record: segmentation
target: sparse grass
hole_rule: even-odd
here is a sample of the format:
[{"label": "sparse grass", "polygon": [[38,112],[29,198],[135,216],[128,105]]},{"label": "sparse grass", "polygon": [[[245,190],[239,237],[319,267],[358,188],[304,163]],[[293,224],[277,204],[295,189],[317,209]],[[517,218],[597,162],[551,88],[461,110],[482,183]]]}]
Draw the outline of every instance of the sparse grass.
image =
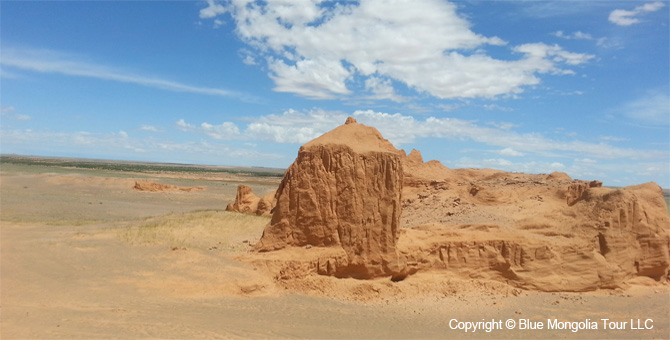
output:
[{"label": "sparse grass", "polygon": [[117,234],[120,239],[133,245],[164,245],[171,249],[195,249],[215,251],[240,251],[249,248],[249,244],[255,243],[260,237],[265,226],[269,223],[269,218],[239,213],[213,210],[199,210],[194,212],[171,214],[150,219],[119,229]]}]

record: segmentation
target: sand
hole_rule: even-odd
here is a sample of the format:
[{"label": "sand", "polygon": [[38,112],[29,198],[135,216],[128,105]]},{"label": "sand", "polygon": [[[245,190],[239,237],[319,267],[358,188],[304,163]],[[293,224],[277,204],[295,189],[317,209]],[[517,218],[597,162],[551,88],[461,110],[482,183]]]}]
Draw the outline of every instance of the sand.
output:
[{"label": "sand", "polygon": [[[361,280],[314,276],[294,280],[278,281],[264,270],[244,261],[251,244],[257,242],[269,218],[222,211],[234,199],[237,184],[215,180],[168,176],[140,178],[110,172],[36,167],[2,166],[0,178],[0,337],[4,339],[87,338],[175,338],[179,339],[210,338],[670,338],[670,291],[666,285],[642,277],[629,282],[626,289],[602,290],[585,293],[544,293],[517,289],[496,281],[455,279],[438,272],[421,272],[395,284],[387,279]],[[477,322],[484,320],[528,320],[545,323],[543,330],[503,330],[467,332],[450,327],[459,325],[451,320]],[[131,189],[137,179],[184,187],[204,187],[199,191],[142,192]],[[562,321],[596,321],[599,328],[574,332],[568,329],[547,330],[547,318]],[[603,330],[602,318],[629,323],[626,330]],[[630,319],[653,320],[653,329],[630,329]],[[276,185],[250,184],[261,195],[275,189]]]}]

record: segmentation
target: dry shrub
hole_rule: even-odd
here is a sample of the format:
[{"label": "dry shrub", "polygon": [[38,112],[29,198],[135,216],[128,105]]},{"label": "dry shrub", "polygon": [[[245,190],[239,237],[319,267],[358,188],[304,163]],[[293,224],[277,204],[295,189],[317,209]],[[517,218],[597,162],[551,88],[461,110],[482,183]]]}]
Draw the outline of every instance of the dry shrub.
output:
[{"label": "dry shrub", "polygon": [[184,213],[175,213],[159,217],[151,218],[136,224],[132,224],[119,230],[118,235],[121,240],[136,245],[164,245],[172,249],[195,249],[231,252],[246,250],[250,244],[254,244],[260,237],[265,226],[269,223],[269,218],[233,212],[209,210]]}]

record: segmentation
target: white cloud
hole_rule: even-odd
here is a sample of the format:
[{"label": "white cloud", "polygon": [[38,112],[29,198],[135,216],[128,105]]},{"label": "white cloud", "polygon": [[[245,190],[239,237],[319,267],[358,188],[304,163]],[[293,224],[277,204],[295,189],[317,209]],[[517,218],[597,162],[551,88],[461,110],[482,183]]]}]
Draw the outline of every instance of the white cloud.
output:
[{"label": "white cloud", "polygon": [[217,28],[218,28],[224,25],[225,23],[225,22],[219,19],[215,19],[214,22],[214,26],[212,27]]},{"label": "white cloud", "polygon": [[503,130],[509,130],[513,128],[518,127],[519,125],[507,122],[487,122],[486,124],[497,128]]},{"label": "white cloud", "polygon": [[584,159],[575,159],[574,161],[577,163],[583,163],[594,164],[599,163],[595,160],[587,158],[582,158]]},{"label": "white cloud", "polygon": [[636,99],[626,103],[622,107],[623,114],[639,123],[655,126],[663,126],[667,127],[670,123],[670,95],[667,87],[651,90],[644,95]]},{"label": "white cloud", "polygon": [[549,167],[550,169],[556,171],[560,170],[565,169],[565,165],[561,163],[557,162],[554,162],[549,165]]},{"label": "white cloud", "polygon": [[488,111],[496,110],[501,111],[510,112],[508,111],[513,111],[513,109],[508,107],[504,107],[494,104],[486,104],[481,106]]},{"label": "white cloud", "polygon": [[78,56],[47,50],[16,48],[9,47],[1,50],[0,64],[4,66],[9,67],[43,73],[55,73],[64,75],[99,79],[133,84],[176,92],[184,92],[235,98],[251,102],[260,101],[256,97],[234,91],[216,88],[198,87],[156,77],[144,76],[125,70],[83,61]]},{"label": "white cloud", "polygon": [[15,108],[11,106],[4,106],[0,105],[0,116],[4,117],[11,120],[20,121],[26,121],[32,119],[29,115],[15,113]]},{"label": "white cloud", "polygon": [[566,17],[573,17],[580,14],[597,9],[602,6],[602,1],[573,1],[567,2],[563,0],[555,0],[553,1],[511,1],[511,3],[518,5],[520,12],[530,17],[537,18]]},{"label": "white cloud", "polygon": [[603,141],[615,142],[619,142],[630,141],[628,140],[630,139],[626,138],[611,136],[600,136],[599,139]]},{"label": "white cloud", "polygon": [[140,130],[147,131],[155,132],[159,132],[159,129],[157,127],[149,125],[141,125],[140,128]]},{"label": "white cloud", "polygon": [[[666,159],[670,157],[668,150],[644,150],[616,147],[603,142],[597,144],[578,140],[574,138],[570,141],[555,140],[538,133],[519,133],[512,130],[514,126],[503,123],[481,125],[476,122],[453,118],[442,118],[430,117],[419,119],[398,113],[392,114],[370,110],[358,110],[351,113],[360,123],[375,127],[398,148],[423,138],[435,138],[447,140],[463,140],[501,148],[498,153],[505,156],[521,157],[530,154],[537,156],[569,158],[580,157],[594,159],[618,159],[641,160]],[[258,117],[242,128],[233,127],[232,122],[225,122],[221,125],[232,131],[240,132],[224,135],[244,140],[302,144],[342,124],[348,115],[342,112],[334,112],[316,109],[305,112],[289,110],[280,115],[269,115]],[[214,127],[206,123],[199,127],[181,120],[176,125],[184,131],[199,133],[215,138],[212,134]]]},{"label": "white cloud", "polygon": [[26,121],[31,119],[31,117],[27,115],[21,114],[17,114],[12,117],[12,119],[13,119],[21,121]]},{"label": "white cloud", "polygon": [[218,3],[214,0],[207,0],[208,7],[201,9],[199,15],[200,18],[205,19],[213,18],[221,14],[223,14],[227,12],[226,7]]},{"label": "white cloud", "polygon": [[202,164],[208,164],[217,163],[223,165],[244,164],[248,165],[263,164],[285,158],[277,154],[232,147],[222,144],[203,141],[195,142],[191,141],[179,142],[149,138],[136,138],[123,131],[116,133],[93,133],[84,131],[76,132],[62,132],[26,130],[15,130],[3,129],[0,134],[0,143],[3,147],[3,152],[11,152],[27,154],[42,154],[46,153],[58,155],[76,153],[88,153],[97,155],[101,157],[111,157],[119,159],[135,159],[139,153],[142,160],[170,161],[179,162],[198,162]]},{"label": "white cloud", "polygon": [[346,80],[351,77],[351,73],[343,67],[342,63],[338,60],[331,60],[323,58],[301,60],[292,65],[287,65],[283,60],[270,58],[269,65],[270,70],[273,72],[270,76],[275,82],[275,91],[296,93],[305,97],[316,99],[331,99],[338,95],[348,94],[352,92],[345,85]]},{"label": "white cloud", "polygon": [[186,123],[184,119],[181,119],[175,123],[180,130],[188,132],[196,130],[194,129],[196,128],[192,125],[188,123]]},{"label": "white cloud", "polygon": [[570,34],[564,32],[559,30],[550,34],[560,38],[570,40],[580,40],[595,41],[596,45],[597,46],[605,48],[616,48],[621,47],[622,44],[619,38],[613,38],[603,37],[597,38],[588,33],[577,31]]},{"label": "white cloud", "polygon": [[254,53],[247,49],[241,49],[238,51],[238,55],[242,58],[242,62],[247,65],[254,66],[254,65],[258,65],[258,63],[256,59],[256,55]]},{"label": "white cloud", "polygon": [[512,148],[505,148],[503,149],[498,151],[499,154],[503,156],[520,157],[525,155],[525,154],[516,150]]},{"label": "white cloud", "polygon": [[[304,113],[290,109],[279,115],[272,114],[260,117],[247,125],[243,132],[233,122],[225,122],[218,126],[213,126],[207,123],[203,123],[198,127],[181,119],[176,124],[181,131],[200,133],[216,139],[232,139],[266,141],[281,143],[292,143],[303,144],[319,136],[344,122],[347,116],[343,113],[337,112],[330,112],[319,109],[314,109]],[[222,131],[217,132],[216,128]]]},{"label": "white cloud", "polygon": [[239,139],[240,133],[239,128],[233,123],[229,122],[225,122],[219,125],[213,125],[206,123],[201,123],[201,128],[205,133],[207,135],[215,139],[224,140],[228,140]]},{"label": "white cloud", "polygon": [[231,0],[229,10],[236,23],[238,36],[265,58],[277,92],[288,92],[315,99],[330,99],[352,96],[352,87],[364,85],[372,94],[372,98],[398,100],[393,87],[395,82],[404,84],[420,93],[425,93],[438,98],[458,98],[491,97],[522,92],[523,87],[540,83],[538,73],[571,74],[572,71],[562,69],[563,65],[572,66],[588,61],[593,56],[565,51],[557,45],[530,44],[513,47],[510,51],[518,53],[519,58],[515,60],[496,59],[484,54],[486,45],[504,46],[506,42],[497,37],[486,37],[472,31],[470,23],[457,13],[457,5],[443,0],[393,1],[372,0],[358,3],[342,2],[322,6],[322,0],[250,2],[246,0]]},{"label": "white cloud", "polygon": [[462,107],[467,104],[462,103],[459,103],[455,104],[437,104],[436,107],[437,108],[445,112],[450,112],[458,109]]},{"label": "white cloud", "polygon": [[254,66],[252,65],[257,65],[257,63],[253,57],[249,55],[246,55],[243,60],[243,63],[247,65]]},{"label": "white cloud", "polygon": [[563,171],[568,169],[564,164],[557,162],[540,162],[536,161],[520,162],[513,162],[509,160],[497,158],[498,159],[482,159],[462,158],[455,161],[454,165],[459,168],[491,168],[504,171],[530,173],[550,173],[556,171]]},{"label": "white cloud", "polygon": [[558,30],[560,31],[553,32],[552,35],[553,35],[560,38],[571,40],[594,40],[594,39],[591,34],[586,33],[579,31],[577,31],[571,34],[567,34],[562,31]]},{"label": "white cloud", "polygon": [[233,122],[225,122],[219,125],[213,125],[206,122],[201,123],[199,127],[188,123],[183,119],[179,119],[176,123],[178,129],[187,132],[201,133],[217,140],[237,140],[245,138],[240,133],[239,129]]},{"label": "white cloud", "polygon": [[365,89],[373,94],[366,98],[373,99],[387,99],[396,102],[403,102],[407,100],[407,99],[397,94],[392,84],[390,79],[385,79],[375,76],[371,76],[365,80]]},{"label": "white cloud", "polygon": [[662,2],[652,2],[654,3],[649,3],[636,7],[632,10],[624,10],[618,9],[611,12],[608,19],[611,22],[617,25],[623,26],[627,26],[641,22],[637,17],[643,14],[656,11],[664,7],[666,5]]},{"label": "white cloud", "polygon": [[574,72],[568,70],[564,70],[557,67],[555,63],[564,63],[570,65],[577,65],[582,64],[593,58],[593,55],[574,53],[563,50],[559,45],[549,45],[542,43],[533,43],[531,44],[525,44],[515,47],[514,51],[526,54],[526,57],[529,64],[536,72],[544,73],[545,72],[550,72],[558,74],[570,74]]}]

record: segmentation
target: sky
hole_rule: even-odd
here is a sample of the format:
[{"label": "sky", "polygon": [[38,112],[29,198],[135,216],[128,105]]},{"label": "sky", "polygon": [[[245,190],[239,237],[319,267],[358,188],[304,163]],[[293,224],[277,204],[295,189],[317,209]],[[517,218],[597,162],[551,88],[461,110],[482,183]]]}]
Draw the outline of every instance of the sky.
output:
[{"label": "sky", "polygon": [[286,168],[295,160],[299,146],[355,117],[359,123],[374,126],[399,149],[420,149],[425,160],[437,159],[449,168],[488,168],[527,173],[565,172],[573,178],[603,181],[605,185],[622,186],[652,181],[670,189],[670,1],[487,1],[402,0],[335,1],[305,0],[249,1],[4,1],[0,2],[0,153],[11,154]]}]

